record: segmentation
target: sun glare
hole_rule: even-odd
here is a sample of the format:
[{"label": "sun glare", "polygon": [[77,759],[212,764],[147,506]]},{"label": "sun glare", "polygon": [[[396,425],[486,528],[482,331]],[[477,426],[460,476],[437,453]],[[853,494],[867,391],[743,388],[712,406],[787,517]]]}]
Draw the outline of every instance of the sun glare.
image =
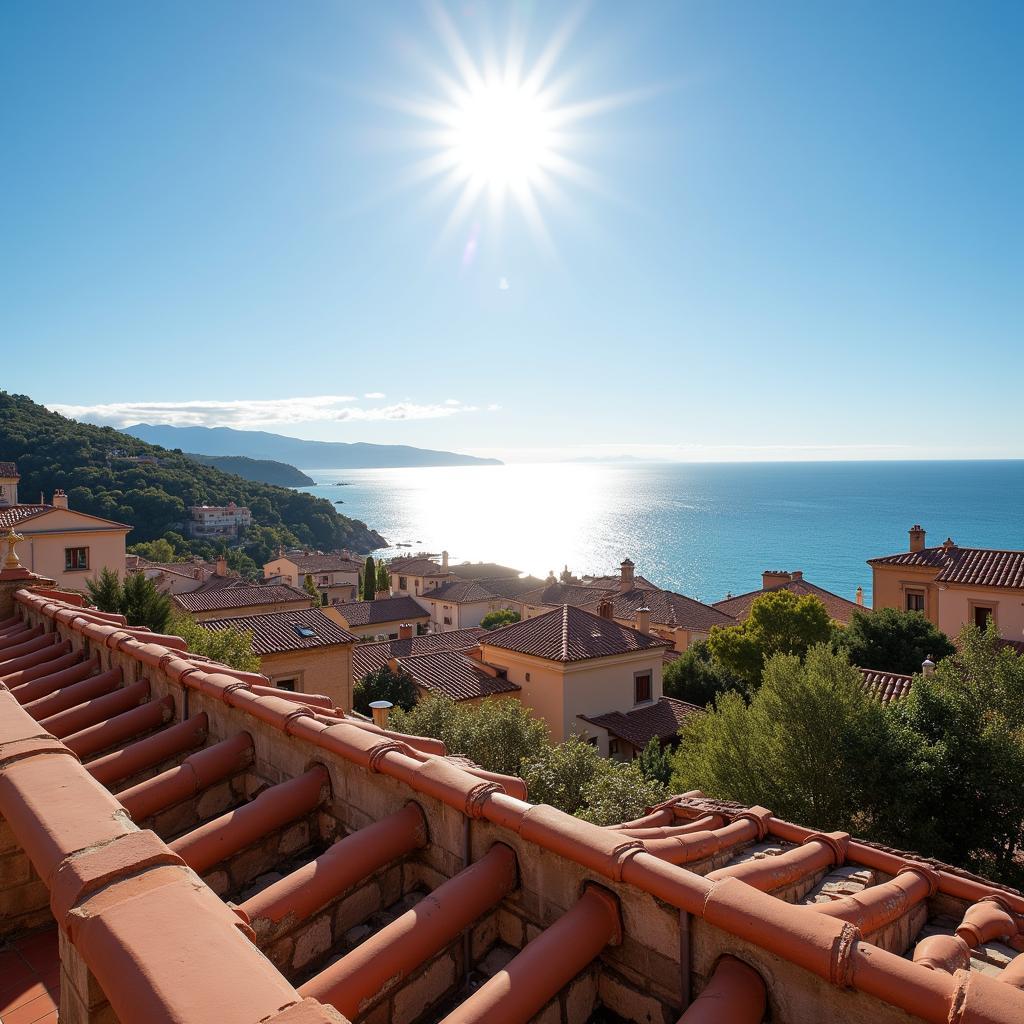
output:
[{"label": "sun glare", "polygon": [[[444,61],[418,52],[426,74],[436,88],[430,96],[388,96],[384,101],[416,119],[417,127],[402,137],[421,153],[406,175],[406,185],[433,184],[428,199],[451,207],[441,235],[442,242],[472,218],[474,232],[465,249],[464,260],[475,255],[477,226],[501,223],[506,207],[517,211],[539,243],[551,247],[545,216],[570,202],[568,187],[581,187],[605,191],[594,172],[582,163],[583,140],[575,131],[579,122],[632,101],[632,94],[569,100],[567,94],[581,80],[580,68],[565,68],[563,54],[580,22],[582,6],[569,16],[528,63],[525,34],[514,25],[509,28],[502,60],[488,49],[480,59],[474,58],[447,10],[433,5],[429,14],[444,49]],[[490,217],[478,216],[481,206]]]}]

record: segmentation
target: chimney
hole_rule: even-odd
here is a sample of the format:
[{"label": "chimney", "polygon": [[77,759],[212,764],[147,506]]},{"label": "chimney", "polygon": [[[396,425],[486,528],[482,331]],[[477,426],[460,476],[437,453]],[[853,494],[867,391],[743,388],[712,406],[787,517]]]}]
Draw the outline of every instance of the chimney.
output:
[{"label": "chimney", "polygon": [[58,489],[54,491],[52,503],[53,507],[57,508],[68,509],[68,497],[63,489]]},{"label": "chimney", "polygon": [[388,729],[390,712],[393,707],[393,703],[385,700],[378,700],[370,703],[374,724],[384,730]]},{"label": "chimney", "polygon": [[223,555],[219,555],[216,562],[215,576],[224,577],[227,575],[227,566],[226,557]]},{"label": "chimney", "polygon": [[203,581],[204,571],[202,566],[195,566],[193,569],[193,578],[199,581]]},{"label": "chimney", "polygon": [[762,572],[762,589],[767,590],[790,581],[792,577],[788,571],[774,570],[767,570]]},{"label": "chimney", "polygon": [[447,550],[443,550],[442,553],[442,570],[447,573],[449,566],[449,554]]},{"label": "chimney", "polygon": [[798,581],[803,579],[803,570],[797,570],[789,572],[790,579],[793,581]]},{"label": "chimney", "polygon": [[412,639],[413,633],[413,626],[409,623],[402,623],[399,627],[398,640],[408,640]]},{"label": "chimney", "polygon": [[927,676],[933,675],[935,671],[935,664],[931,657],[930,653],[922,664],[922,673]]},{"label": "chimney", "polygon": [[602,619],[613,619],[613,605],[611,601],[607,599],[602,599],[598,606],[598,614]]},{"label": "chimney", "polygon": [[926,531],[918,524],[916,524],[909,529],[909,548],[910,552],[919,552],[925,548]]},{"label": "chimney", "polygon": [[861,607],[865,606],[864,605],[864,592],[862,586],[858,585],[855,596],[855,600],[857,605]]},{"label": "chimney", "polygon": [[628,557],[620,564],[620,574],[619,591],[625,593],[634,589],[634,564]]},{"label": "chimney", "polygon": [[636,613],[635,628],[637,631],[645,635],[650,635],[650,609],[646,604],[637,609]]}]

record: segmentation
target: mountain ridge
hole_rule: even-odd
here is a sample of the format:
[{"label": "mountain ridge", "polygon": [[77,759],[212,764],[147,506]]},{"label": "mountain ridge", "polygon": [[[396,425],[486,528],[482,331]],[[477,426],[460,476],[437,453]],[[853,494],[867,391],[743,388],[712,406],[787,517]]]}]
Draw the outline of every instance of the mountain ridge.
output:
[{"label": "mountain ridge", "polygon": [[121,428],[122,432],[151,444],[156,444],[168,449],[202,453],[207,456],[239,456],[253,459],[283,462],[301,469],[320,468],[343,469],[378,468],[407,468],[425,466],[500,465],[500,460],[402,445],[382,445],[363,442],[334,442],[314,441],[263,431],[239,430],[227,427],[179,427],[163,424],[140,423]]}]

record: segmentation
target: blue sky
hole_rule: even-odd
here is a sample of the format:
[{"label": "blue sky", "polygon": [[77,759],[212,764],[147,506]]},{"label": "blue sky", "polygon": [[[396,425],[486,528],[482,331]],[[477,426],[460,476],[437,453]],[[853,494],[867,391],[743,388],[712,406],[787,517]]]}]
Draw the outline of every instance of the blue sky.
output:
[{"label": "blue sky", "polygon": [[[0,13],[0,213],[3,226],[0,331],[7,352],[0,386],[101,422],[163,421],[256,427],[307,437],[452,447],[523,459],[602,453],[701,459],[1024,456],[1024,426],[1016,384],[1024,370],[1024,136],[1024,7],[1016,3],[591,3],[364,4],[361,3],[7,4]],[[532,181],[538,213],[532,222],[516,198],[479,203],[451,223],[462,189],[414,174],[429,157],[451,153],[426,113],[452,110],[446,80],[460,78],[455,36],[476,68],[501,67],[511,41],[524,40],[522,79],[555,39],[563,42],[542,82],[545,117],[561,117],[545,187]]]}]

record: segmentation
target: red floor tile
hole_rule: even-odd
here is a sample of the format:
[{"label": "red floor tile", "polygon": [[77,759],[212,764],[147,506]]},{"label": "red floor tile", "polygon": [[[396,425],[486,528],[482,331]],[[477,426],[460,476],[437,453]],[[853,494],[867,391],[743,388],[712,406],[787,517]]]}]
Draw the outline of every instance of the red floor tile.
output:
[{"label": "red floor tile", "polygon": [[59,998],[59,950],[56,927],[15,940],[12,945],[0,950],[0,1024],[56,1024]]},{"label": "red floor tile", "polygon": [[1,1017],[4,1024],[34,1024],[56,1010],[56,1005],[53,999],[45,992]]}]

